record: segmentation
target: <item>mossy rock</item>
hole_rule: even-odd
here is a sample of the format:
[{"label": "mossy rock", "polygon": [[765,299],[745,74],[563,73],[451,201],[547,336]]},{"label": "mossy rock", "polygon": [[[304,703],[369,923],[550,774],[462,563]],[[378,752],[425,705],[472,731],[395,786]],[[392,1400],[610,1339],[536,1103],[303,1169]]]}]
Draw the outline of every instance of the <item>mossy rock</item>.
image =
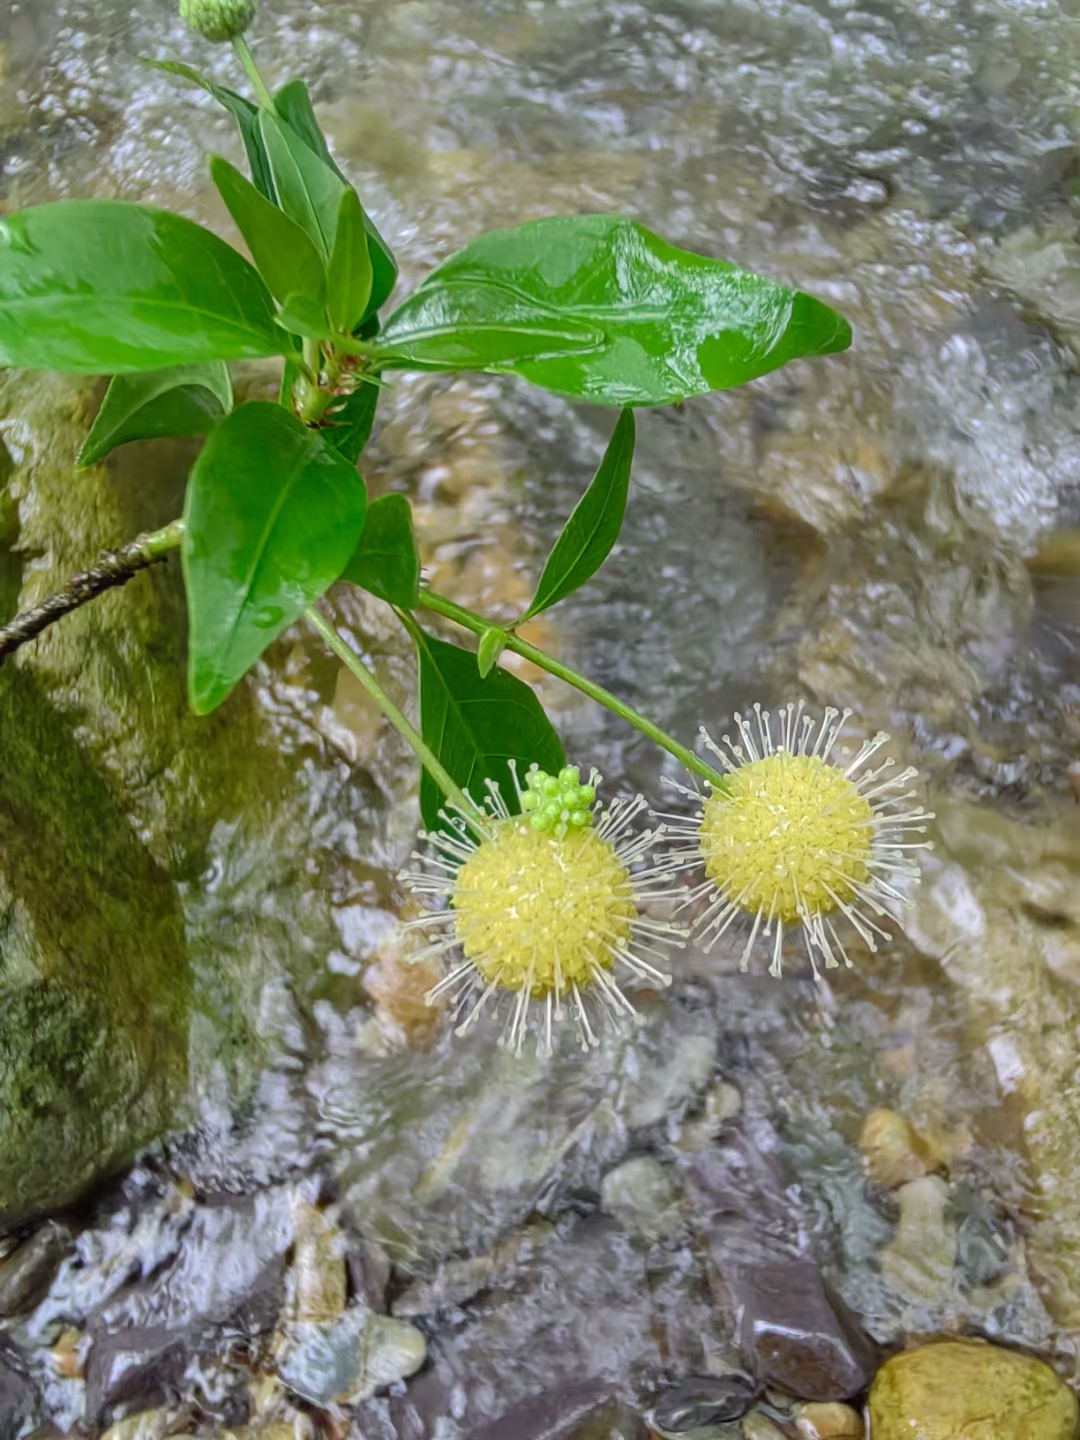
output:
[{"label": "mossy rock", "polygon": [[905,1352],[890,1359],[875,1378],[869,1402],[873,1440],[1077,1440],[1078,1408],[1076,1396],[1049,1367],[1037,1359],[981,1342],[947,1341]]}]

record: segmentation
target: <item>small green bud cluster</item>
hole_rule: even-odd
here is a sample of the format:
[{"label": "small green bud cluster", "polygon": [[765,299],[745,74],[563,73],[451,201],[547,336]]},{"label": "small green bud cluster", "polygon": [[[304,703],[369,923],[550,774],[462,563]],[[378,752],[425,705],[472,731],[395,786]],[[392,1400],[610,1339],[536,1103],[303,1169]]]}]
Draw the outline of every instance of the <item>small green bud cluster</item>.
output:
[{"label": "small green bud cluster", "polygon": [[521,795],[522,810],[530,815],[530,824],[535,830],[552,834],[556,839],[563,839],[572,830],[585,828],[592,824],[593,818],[592,806],[596,797],[595,787],[580,783],[579,767],[566,766],[555,777],[533,766],[527,776],[527,788]]},{"label": "small green bud cluster", "polygon": [[217,43],[228,42],[243,34],[253,20],[256,10],[256,0],[180,0],[180,15],[187,25],[208,40]]}]

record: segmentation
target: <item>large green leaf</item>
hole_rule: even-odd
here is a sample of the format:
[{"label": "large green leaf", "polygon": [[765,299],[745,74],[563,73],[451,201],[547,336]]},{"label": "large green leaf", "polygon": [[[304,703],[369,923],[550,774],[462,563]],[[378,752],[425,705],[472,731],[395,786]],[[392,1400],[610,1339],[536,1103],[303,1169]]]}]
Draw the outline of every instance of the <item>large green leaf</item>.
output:
[{"label": "large green leaf", "polygon": [[270,198],[274,192],[267,159],[258,130],[259,108],[249,100],[228,88],[217,85],[191,66],[178,62],[143,59],[143,63],[152,68],[180,78],[206,91],[231,113],[236,121],[248,161],[254,185],[264,197]]},{"label": "large green leaf", "polygon": [[186,501],[183,558],[189,613],[189,694],[193,710],[204,715],[220,704],[269,644],[340,576],[353,552],[364,525],[366,494],[363,480],[349,463],[278,405],[259,402],[236,409],[210,436],[190,475]]},{"label": "large green leaf", "polygon": [[610,215],[542,220],[484,235],[437,269],[389,319],[380,337],[386,364],[429,369],[511,370],[548,389],[599,403],[624,406],[672,403],[711,390],[738,386],[799,357],[843,351],[852,339],[849,324],[820,301],[730,264],[677,249],[629,219]]},{"label": "large green leaf", "polygon": [[258,270],[272,294],[281,302],[299,292],[321,310],[326,304],[326,273],[324,265],[312,241],[301,227],[274,204],[268,200],[227,161],[215,155],[210,162],[211,175],[228,210],[244,238]]},{"label": "large green leaf", "polygon": [[281,208],[310,237],[324,262],[329,260],[333,247],[342,195],[347,187],[338,174],[316,154],[278,117],[262,110],[259,119],[260,134],[268,158],[277,200]]},{"label": "large green leaf", "polygon": [[275,322],[271,296],[255,270],[242,256],[205,228],[168,212],[118,201],[62,201],[14,213],[0,221],[0,365],[77,373],[116,374],[215,360],[259,357],[287,352],[291,343]]},{"label": "large green leaf", "polygon": [[180,366],[112,378],[93,424],[80,451],[77,462],[80,467],[95,464],[118,446],[134,441],[165,437],[180,437],[207,433],[232,407],[232,390],[227,365],[218,361],[198,365]]},{"label": "large green leaf", "polygon": [[389,494],[371,502],[360,539],[342,577],[396,606],[406,609],[415,608],[419,592],[420,564],[413,533],[411,508],[406,498],[398,494]]},{"label": "large green leaf", "polygon": [[[521,778],[533,762],[554,774],[566,763],[562,745],[530,686],[498,667],[481,679],[475,654],[429,636],[413,625],[418,657],[421,729],[423,737],[454,780],[479,803],[485,798],[485,779],[495,780],[511,812],[517,809],[515,788],[508,761],[515,760]],[[426,772],[422,775],[420,796],[423,821],[430,830],[440,827],[439,811],[445,800]]]},{"label": "large green leaf", "polygon": [[624,517],[635,442],[635,424],[632,410],[626,409],[620,417],[596,475],[570,516],[550,554],[538,584],[535,596],[524,618],[529,618],[550,607],[587,582],[603,563],[618,538]]}]

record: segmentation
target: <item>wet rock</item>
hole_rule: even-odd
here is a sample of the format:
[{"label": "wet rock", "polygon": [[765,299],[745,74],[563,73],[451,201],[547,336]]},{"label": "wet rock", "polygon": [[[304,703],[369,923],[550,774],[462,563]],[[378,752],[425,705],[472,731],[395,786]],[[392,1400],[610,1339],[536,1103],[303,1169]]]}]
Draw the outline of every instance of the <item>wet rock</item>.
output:
[{"label": "wet rock", "polygon": [[125,1418],[110,1426],[101,1436],[101,1440],[163,1440],[184,1424],[183,1417],[171,1410],[153,1410]]},{"label": "wet rock", "polygon": [[530,1397],[515,1405],[501,1417],[476,1431],[473,1440],[568,1440],[583,1433],[582,1427],[598,1416],[605,1416],[611,1404],[609,1388],[602,1383],[585,1380],[562,1387],[557,1394],[542,1394]]},{"label": "wet rock", "polygon": [[21,1245],[0,1266],[0,1316],[9,1317],[32,1307],[47,1291],[68,1249],[70,1241],[69,1233],[61,1227],[51,1222],[39,1229]]},{"label": "wet rock", "polygon": [[681,1436],[708,1426],[738,1420],[748,1412],[760,1393],[761,1386],[749,1376],[738,1372],[720,1376],[690,1377],[671,1387],[656,1401],[649,1423],[662,1434]]},{"label": "wet rock", "polygon": [[358,1402],[415,1373],[426,1361],[426,1343],[421,1332],[407,1322],[375,1313],[362,1306],[355,1306],[333,1322],[298,1322],[288,1325],[278,1367],[282,1381],[299,1397],[318,1406]]},{"label": "wet rock", "polygon": [[337,1319],[346,1308],[346,1239],[339,1227],[324,1212],[303,1197],[298,1197],[293,1207],[296,1238],[294,1256],[289,1275],[288,1318],[298,1321],[327,1321]]},{"label": "wet rock", "polygon": [[786,1436],[771,1419],[761,1413],[751,1413],[745,1417],[742,1423],[742,1432],[743,1440],[787,1440]]},{"label": "wet rock", "polygon": [[836,1402],[823,1404],[811,1403],[798,1406],[795,1411],[795,1427],[800,1440],[864,1440],[865,1430],[862,1418],[852,1407]]},{"label": "wet rock", "polygon": [[864,1122],[859,1140],[859,1147],[863,1154],[868,1175],[874,1183],[886,1189],[893,1189],[906,1182],[916,1180],[938,1168],[930,1146],[904,1117],[892,1110],[880,1109],[870,1113]]},{"label": "wet rock", "polygon": [[1074,1394],[1049,1367],[1035,1359],[983,1343],[952,1341],[926,1346],[891,1358],[879,1372],[870,1394],[869,1411],[873,1440],[980,1440],[993,1434],[993,1440],[1075,1440],[1079,1410]]},{"label": "wet rock", "polygon": [[31,1418],[35,1417],[38,1409],[38,1397],[36,1387],[26,1373],[16,1351],[0,1336],[0,1436],[13,1436],[19,1433]]},{"label": "wet rock", "polygon": [[825,1401],[852,1397],[865,1388],[874,1370],[874,1347],[838,1297],[831,1294],[815,1264],[802,1260],[739,1266],[726,1282],[738,1317],[738,1340],[747,1364],[763,1384],[775,1386],[801,1399]]},{"label": "wet rock", "polygon": [[642,1156],[629,1160],[605,1176],[600,1190],[603,1209],[619,1221],[628,1233],[637,1234],[647,1241],[656,1241],[670,1237],[678,1230],[681,1220],[676,1193],[670,1177],[657,1160]]},{"label": "wet rock", "polygon": [[907,1303],[939,1304],[953,1292],[957,1241],[955,1225],[947,1215],[948,1189],[940,1177],[927,1176],[901,1186],[897,1192],[900,1209],[896,1238],[881,1252],[880,1262],[882,1274]]},{"label": "wet rock", "polygon": [[146,1409],[161,1403],[179,1382],[188,1364],[190,1336],[162,1327],[149,1327],[133,1331],[123,1331],[94,1339],[86,1365],[86,1417],[92,1423],[100,1423],[109,1410],[118,1405]]}]

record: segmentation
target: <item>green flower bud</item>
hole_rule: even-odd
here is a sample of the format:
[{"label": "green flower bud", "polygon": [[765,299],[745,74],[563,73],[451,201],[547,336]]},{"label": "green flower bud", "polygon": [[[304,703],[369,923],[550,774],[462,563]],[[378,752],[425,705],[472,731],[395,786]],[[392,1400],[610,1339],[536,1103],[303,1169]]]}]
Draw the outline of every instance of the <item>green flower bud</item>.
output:
[{"label": "green flower bud", "polygon": [[217,43],[228,42],[243,34],[253,20],[256,9],[256,0],[180,0],[180,15],[187,25],[208,40]]}]

